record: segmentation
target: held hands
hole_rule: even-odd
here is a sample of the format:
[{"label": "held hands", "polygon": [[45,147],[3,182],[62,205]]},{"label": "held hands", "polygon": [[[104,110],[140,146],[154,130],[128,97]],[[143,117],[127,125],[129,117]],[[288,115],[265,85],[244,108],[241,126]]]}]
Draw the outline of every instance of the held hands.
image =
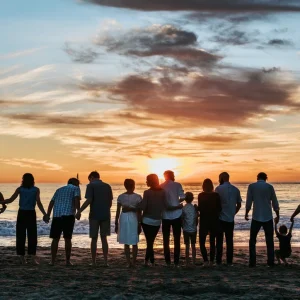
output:
[{"label": "held hands", "polygon": [[81,216],[81,212],[79,211],[78,210],[75,216],[76,219],[79,220],[80,220]]},{"label": "held hands", "polygon": [[115,233],[118,234],[118,223],[115,223]]},{"label": "held hands", "polygon": [[248,221],[249,221],[249,218],[248,214],[245,214],[245,220]]},{"label": "held hands", "polygon": [[43,216],[43,221],[48,224],[50,220],[50,216],[46,214]]},{"label": "held hands", "polygon": [[0,214],[4,212],[6,210],[7,206],[4,204],[2,204],[2,208],[0,210]]},{"label": "held hands", "polygon": [[278,224],[279,222],[279,217],[275,217],[274,220],[275,224]]}]

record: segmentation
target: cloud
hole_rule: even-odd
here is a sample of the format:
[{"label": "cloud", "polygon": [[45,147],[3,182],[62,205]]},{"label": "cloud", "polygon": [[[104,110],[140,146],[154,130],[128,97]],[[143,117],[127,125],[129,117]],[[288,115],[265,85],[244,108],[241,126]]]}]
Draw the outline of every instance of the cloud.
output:
[{"label": "cloud", "polygon": [[90,48],[82,48],[82,47],[79,49],[72,48],[68,43],[66,43],[63,49],[69,56],[73,62],[87,64],[92,63],[99,57],[100,53],[96,52]]},{"label": "cloud", "polygon": [[16,158],[6,159],[0,158],[0,163],[3,163],[8,165],[17,166],[19,167],[31,169],[31,168],[40,169],[44,169],[54,171],[58,171],[62,170],[62,166],[61,166],[57,164],[51,163],[45,160],[40,160],[25,158],[19,158],[21,159]]},{"label": "cloud", "polygon": [[195,33],[178,28],[172,25],[154,25],[149,27],[137,30],[134,30],[113,36],[113,35],[104,37],[100,36],[96,38],[95,43],[100,46],[104,46],[109,52],[115,52],[121,55],[143,57],[153,57],[158,56],[162,58],[172,58],[187,66],[210,67],[212,66],[222,59],[222,57],[204,50],[200,48],[197,42],[197,37]]},{"label": "cloud", "polygon": [[218,34],[213,37],[212,40],[220,44],[224,44],[238,46],[252,43],[258,40],[256,38],[259,33],[260,32],[256,31],[251,33],[244,31],[243,31],[236,29],[236,26],[231,26],[223,29],[218,32]]},{"label": "cloud", "polygon": [[291,41],[283,39],[273,39],[269,40],[267,44],[271,46],[291,46],[293,43]]},{"label": "cloud", "polygon": [[218,11],[241,12],[300,12],[300,5],[297,0],[277,1],[274,4],[274,0],[261,0],[257,1],[249,0],[230,0],[226,1],[222,0],[184,0],[186,1],[178,0],[154,0],[150,1],[130,0],[83,0],[83,2],[97,4],[103,6],[107,6],[121,8],[125,8],[146,11]]},{"label": "cloud", "polygon": [[45,47],[42,47],[38,48],[34,48],[21,51],[9,53],[2,55],[0,55],[0,59],[7,59],[19,57],[24,56],[30,55],[43,49],[45,49]]},{"label": "cloud", "polygon": [[260,119],[271,116],[269,115],[281,113],[278,107],[284,108],[284,112],[299,111],[300,104],[292,101],[291,98],[297,89],[297,83],[287,82],[278,77],[278,72],[250,71],[243,71],[239,76],[233,77],[228,74],[199,76],[195,78],[189,78],[187,75],[185,78],[166,76],[152,78],[151,75],[144,76],[140,75],[134,75],[126,77],[112,88],[111,92],[114,97],[119,97],[136,114],[143,113],[145,118],[164,120],[167,125],[170,120],[178,120],[182,127],[187,126],[242,126],[248,125],[256,119]]}]

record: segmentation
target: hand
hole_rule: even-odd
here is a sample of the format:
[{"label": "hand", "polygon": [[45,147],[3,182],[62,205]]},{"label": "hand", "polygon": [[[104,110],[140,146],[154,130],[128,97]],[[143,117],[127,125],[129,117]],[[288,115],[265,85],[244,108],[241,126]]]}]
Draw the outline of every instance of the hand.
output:
[{"label": "hand", "polygon": [[118,234],[118,224],[116,222],[115,227],[115,233]]},{"label": "hand", "polygon": [[80,220],[81,216],[81,212],[79,211],[78,211],[75,216],[76,219],[79,220]]},{"label": "hand", "polygon": [[248,221],[249,221],[249,217],[247,213],[245,216],[245,220]]},{"label": "hand", "polygon": [[290,220],[293,224],[294,222],[294,217],[291,217]]},{"label": "hand", "polygon": [[46,214],[43,216],[43,221],[48,224],[50,220],[50,216]]},{"label": "hand", "polygon": [[279,222],[279,217],[275,217],[274,220],[275,224],[278,224]]},{"label": "hand", "polygon": [[7,206],[4,204],[2,204],[2,208],[0,210],[0,214],[4,212],[6,210]]}]

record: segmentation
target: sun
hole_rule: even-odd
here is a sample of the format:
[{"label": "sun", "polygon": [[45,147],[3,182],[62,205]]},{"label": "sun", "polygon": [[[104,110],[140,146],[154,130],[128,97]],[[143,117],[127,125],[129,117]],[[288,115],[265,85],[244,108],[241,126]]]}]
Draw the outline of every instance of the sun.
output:
[{"label": "sun", "polygon": [[163,179],[163,175],[164,171],[169,170],[175,171],[174,172],[176,177],[177,174],[178,176],[178,169],[179,163],[178,159],[174,158],[158,158],[154,159],[149,159],[147,163],[148,163],[148,169],[150,173],[153,173],[157,174],[160,179]]}]

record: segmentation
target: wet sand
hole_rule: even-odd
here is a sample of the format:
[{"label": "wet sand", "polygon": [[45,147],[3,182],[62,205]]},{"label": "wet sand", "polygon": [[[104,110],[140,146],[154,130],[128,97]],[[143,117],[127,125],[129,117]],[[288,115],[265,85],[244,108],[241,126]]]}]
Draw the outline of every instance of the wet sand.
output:
[{"label": "wet sand", "polygon": [[48,265],[50,252],[50,248],[38,248],[38,255],[41,263],[38,267],[29,263],[24,266],[20,266],[13,247],[1,247],[0,252],[0,299],[99,299],[300,299],[300,248],[293,249],[293,254],[289,260],[290,266],[277,266],[273,268],[266,267],[266,255],[265,248],[258,247],[257,268],[248,268],[248,250],[244,247],[240,247],[235,250],[235,263],[233,267],[225,266],[206,268],[202,266],[202,259],[197,252],[197,268],[184,268],[184,256],[182,259],[180,268],[164,267],[163,253],[161,248],[156,250],[156,260],[157,266],[149,268],[142,267],[144,250],[140,250],[137,269],[127,269],[122,249],[111,249],[109,260],[110,268],[102,267],[101,250],[98,258],[99,264],[96,268],[89,266],[90,254],[88,249],[74,248],[72,258],[74,266],[66,267],[64,263],[64,250],[60,248],[59,251],[57,265],[53,267]]}]

